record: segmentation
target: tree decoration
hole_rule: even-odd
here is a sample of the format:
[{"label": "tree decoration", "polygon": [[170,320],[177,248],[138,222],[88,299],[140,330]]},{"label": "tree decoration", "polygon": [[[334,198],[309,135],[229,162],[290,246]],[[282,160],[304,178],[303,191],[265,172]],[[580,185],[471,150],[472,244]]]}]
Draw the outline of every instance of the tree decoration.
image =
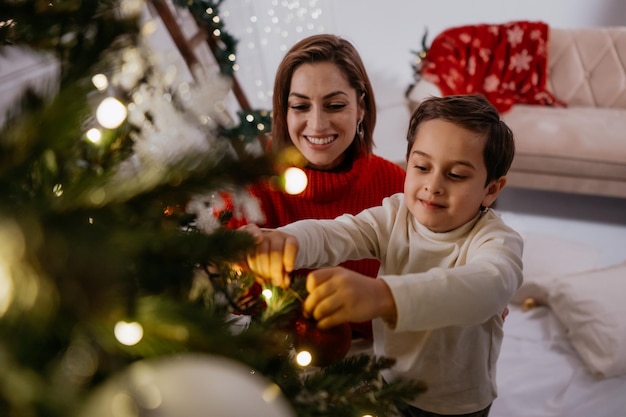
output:
[{"label": "tree decoration", "polygon": [[319,329],[315,320],[311,318],[306,318],[301,316],[295,321],[294,328],[295,337],[294,346],[296,352],[307,351],[310,355],[312,365],[325,367],[342,359],[346,356],[349,351],[351,345],[352,333],[350,325],[346,323],[327,329]]},{"label": "tree decoration", "polygon": [[224,29],[224,23],[220,17],[219,8],[223,0],[214,1],[206,0],[174,0],[174,4],[182,8],[188,8],[199,24],[207,31],[211,48],[220,68],[221,73],[225,75],[233,75],[236,58],[236,48],[237,40]]},{"label": "tree decoration", "polygon": [[[207,228],[198,227],[202,204],[187,210],[196,197],[243,189],[253,181],[276,176],[274,155],[253,150],[248,141],[226,135],[222,100],[228,91],[229,78],[199,74],[194,85],[178,85],[159,66],[143,35],[135,2],[103,0],[90,2],[68,1],[11,0],[1,2],[4,14],[0,35],[6,41],[55,54],[63,64],[57,93],[49,98],[27,90],[0,130],[0,370],[0,416],[82,417],[83,407],[101,387],[116,386],[117,375],[129,375],[145,365],[162,376],[190,370],[188,355],[200,355],[198,365],[207,371],[193,374],[194,378],[211,380],[211,372],[205,366],[213,356],[239,362],[247,371],[236,374],[239,379],[256,374],[276,386],[297,416],[333,416],[391,415],[395,402],[419,394],[423,387],[414,381],[398,381],[382,386],[379,373],[394,362],[383,358],[349,357],[317,370],[300,367],[294,360],[293,338],[288,331],[303,295],[295,289],[258,288],[256,278],[239,266],[254,243],[252,236],[224,226],[229,220],[223,217]],[[100,105],[112,97],[127,110],[115,123],[102,125],[96,116]],[[157,412],[179,404],[202,406],[202,397],[168,399]],[[99,410],[112,408],[115,399],[96,404]]]},{"label": "tree decoration", "polygon": [[417,51],[411,51],[415,56],[414,61],[411,65],[413,72],[414,83],[409,86],[405,92],[405,96],[407,96],[413,87],[415,83],[421,79],[422,63],[425,58],[428,51],[427,39],[428,33],[428,29],[426,28],[422,37],[421,42],[421,50]]}]

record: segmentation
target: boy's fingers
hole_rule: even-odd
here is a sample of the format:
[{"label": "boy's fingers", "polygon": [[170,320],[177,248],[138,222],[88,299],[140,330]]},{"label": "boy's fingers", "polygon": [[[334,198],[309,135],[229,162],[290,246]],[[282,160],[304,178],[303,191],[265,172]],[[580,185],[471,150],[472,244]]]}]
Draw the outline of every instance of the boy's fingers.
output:
[{"label": "boy's fingers", "polygon": [[282,261],[284,266],[284,270],[288,273],[293,271],[298,250],[298,243],[296,239],[290,236],[286,238],[283,256],[283,260]]},{"label": "boy's fingers", "polygon": [[246,232],[250,234],[254,237],[256,244],[260,243],[263,239],[262,229],[258,226],[255,224],[246,224],[246,225],[239,227],[237,230]]},{"label": "boy's fingers", "polygon": [[312,293],[319,285],[328,280],[334,275],[333,268],[321,268],[311,272],[307,275],[306,286],[307,292]]}]

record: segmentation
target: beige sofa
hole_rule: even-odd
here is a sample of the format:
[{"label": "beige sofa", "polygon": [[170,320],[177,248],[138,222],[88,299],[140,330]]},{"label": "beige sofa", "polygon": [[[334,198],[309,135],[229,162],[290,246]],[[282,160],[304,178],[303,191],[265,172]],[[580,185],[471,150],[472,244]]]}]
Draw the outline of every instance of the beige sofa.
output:
[{"label": "beige sofa", "polygon": [[[548,40],[548,90],[567,104],[567,108],[517,104],[501,116],[514,132],[516,140],[516,156],[508,176],[508,185],[525,188],[626,198],[626,27],[564,29],[550,28]],[[442,95],[437,86],[420,78],[407,93],[408,104],[411,111],[428,95]]]}]

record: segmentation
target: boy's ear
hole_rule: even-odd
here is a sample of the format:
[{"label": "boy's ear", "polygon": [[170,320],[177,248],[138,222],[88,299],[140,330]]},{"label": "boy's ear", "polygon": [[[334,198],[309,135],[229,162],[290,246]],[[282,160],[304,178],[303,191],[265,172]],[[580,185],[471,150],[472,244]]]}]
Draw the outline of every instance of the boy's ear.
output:
[{"label": "boy's ear", "polygon": [[487,191],[484,197],[482,202],[482,206],[487,207],[491,206],[496,199],[501,190],[505,187],[507,180],[505,176],[503,176],[491,182],[491,184],[487,186]]}]

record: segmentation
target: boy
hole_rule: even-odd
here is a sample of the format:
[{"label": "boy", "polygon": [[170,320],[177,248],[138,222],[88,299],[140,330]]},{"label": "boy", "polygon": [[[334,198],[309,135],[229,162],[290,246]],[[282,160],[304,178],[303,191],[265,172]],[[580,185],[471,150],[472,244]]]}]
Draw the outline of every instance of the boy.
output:
[{"label": "boy", "polygon": [[[397,377],[422,379],[429,389],[411,401],[405,416],[431,416],[446,415],[487,416],[491,404],[496,397],[495,367],[502,340],[502,311],[522,281],[522,237],[510,228],[489,208],[505,185],[507,173],[514,155],[513,133],[500,119],[497,110],[481,95],[465,95],[427,99],[413,113],[408,131],[407,170],[403,193],[386,198],[381,206],[367,209],[356,215],[344,215],[332,220],[303,220],[274,230],[260,229],[252,224],[245,227],[259,242],[255,252],[248,255],[248,264],[255,273],[280,285],[288,285],[288,272],[302,268],[320,268],[308,274],[306,284],[309,294],[303,305],[304,313],[315,318],[320,328],[328,328],[344,322],[374,320],[374,355],[395,358],[397,364],[383,375],[387,382]],[[377,279],[364,279],[362,275],[340,267],[321,268],[345,259],[378,258],[381,264]]]}]

